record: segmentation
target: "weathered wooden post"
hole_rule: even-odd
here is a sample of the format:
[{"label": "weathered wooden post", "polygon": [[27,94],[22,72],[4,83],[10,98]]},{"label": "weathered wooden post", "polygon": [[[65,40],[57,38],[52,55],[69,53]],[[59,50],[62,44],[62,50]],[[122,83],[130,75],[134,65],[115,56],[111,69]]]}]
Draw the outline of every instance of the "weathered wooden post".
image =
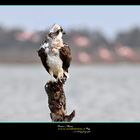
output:
[{"label": "weathered wooden post", "polygon": [[48,96],[48,104],[50,111],[51,111],[50,116],[53,122],[54,121],[63,121],[68,122],[72,121],[73,117],[74,119],[75,113],[75,109],[70,115],[66,115],[66,98],[64,93],[63,84],[64,83],[58,82],[54,82],[50,81],[46,83],[45,88],[46,92]]}]

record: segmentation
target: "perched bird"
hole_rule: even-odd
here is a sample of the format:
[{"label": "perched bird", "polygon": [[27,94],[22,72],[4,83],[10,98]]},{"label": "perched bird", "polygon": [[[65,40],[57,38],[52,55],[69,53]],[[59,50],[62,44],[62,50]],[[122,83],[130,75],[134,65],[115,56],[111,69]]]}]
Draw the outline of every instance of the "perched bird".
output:
[{"label": "perched bird", "polygon": [[40,58],[43,65],[49,74],[53,77],[58,81],[65,82],[68,77],[69,79],[68,69],[70,65],[72,58],[71,54],[71,50],[69,46],[65,43],[63,43],[63,39],[62,38],[65,33],[60,25],[56,24],[54,24],[47,35],[47,38],[41,46],[39,50],[38,49],[38,54]]}]

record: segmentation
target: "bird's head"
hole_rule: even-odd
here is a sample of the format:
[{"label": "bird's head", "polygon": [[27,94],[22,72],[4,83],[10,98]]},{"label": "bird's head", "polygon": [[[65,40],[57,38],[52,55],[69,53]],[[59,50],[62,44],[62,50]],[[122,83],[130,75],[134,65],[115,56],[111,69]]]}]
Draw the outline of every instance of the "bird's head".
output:
[{"label": "bird's head", "polygon": [[48,38],[53,39],[59,36],[61,39],[64,33],[65,34],[66,34],[61,26],[57,24],[54,24],[49,31],[48,36]]}]

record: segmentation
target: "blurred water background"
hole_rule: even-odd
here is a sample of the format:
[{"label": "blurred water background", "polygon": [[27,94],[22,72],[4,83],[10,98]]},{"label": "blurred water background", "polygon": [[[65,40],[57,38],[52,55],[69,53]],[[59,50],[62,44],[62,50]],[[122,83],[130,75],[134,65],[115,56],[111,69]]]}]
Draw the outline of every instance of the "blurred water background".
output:
[{"label": "blurred water background", "polygon": [[[73,121],[76,122],[83,122],[118,121],[140,121],[140,93],[139,95],[140,87],[140,65],[130,65],[127,64],[123,65],[106,65],[84,66],[79,66],[75,65],[70,67],[70,78],[67,82],[64,87],[65,92],[67,101],[67,111],[69,115],[74,108],[76,111],[76,116]],[[51,122],[49,114],[50,112],[48,108],[48,98],[44,88],[45,83],[50,80],[50,76],[47,74],[42,65],[19,65],[16,64],[12,65],[0,65],[0,90],[1,88],[0,97],[0,121],[35,121],[39,121]]]},{"label": "blurred water background", "polygon": [[[48,98],[45,91],[44,86],[50,78],[49,74],[45,70],[41,63],[36,51],[42,42],[50,26],[55,23],[61,24],[64,28],[67,34],[63,37],[64,41],[69,45],[72,51],[72,63],[70,69],[70,77],[64,86],[67,102],[67,111],[69,115],[74,108],[76,111],[76,116],[72,122],[109,122],[140,121],[140,97],[139,93],[140,89],[140,20],[137,15],[140,15],[140,6],[90,6],[76,6],[72,7],[62,6],[21,6],[1,6],[0,9],[0,86],[0,121],[3,122],[52,122],[49,115],[50,111],[48,107]],[[103,28],[107,28],[110,33],[108,35]],[[34,26],[34,30],[29,29],[28,25],[30,26]],[[72,27],[68,24],[74,22]],[[61,16],[57,16],[58,12]],[[82,15],[80,19],[79,15]],[[96,26],[100,26],[97,29]]]}]

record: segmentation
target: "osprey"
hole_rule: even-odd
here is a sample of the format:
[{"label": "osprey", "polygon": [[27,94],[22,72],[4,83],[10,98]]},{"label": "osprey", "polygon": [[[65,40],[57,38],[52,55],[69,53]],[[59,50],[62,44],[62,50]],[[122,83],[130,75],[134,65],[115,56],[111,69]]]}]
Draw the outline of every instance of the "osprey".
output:
[{"label": "osprey", "polygon": [[49,32],[47,36],[47,38],[41,46],[39,50],[38,49],[38,54],[40,58],[43,65],[49,74],[56,79],[61,82],[65,82],[68,77],[69,79],[68,68],[69,68],[72,57],[71,56],[71,51],[69,46],[65,43],[63,43],[63,41],[62,37],[65,33],[60,25],[56,24],[55,23]]}]

